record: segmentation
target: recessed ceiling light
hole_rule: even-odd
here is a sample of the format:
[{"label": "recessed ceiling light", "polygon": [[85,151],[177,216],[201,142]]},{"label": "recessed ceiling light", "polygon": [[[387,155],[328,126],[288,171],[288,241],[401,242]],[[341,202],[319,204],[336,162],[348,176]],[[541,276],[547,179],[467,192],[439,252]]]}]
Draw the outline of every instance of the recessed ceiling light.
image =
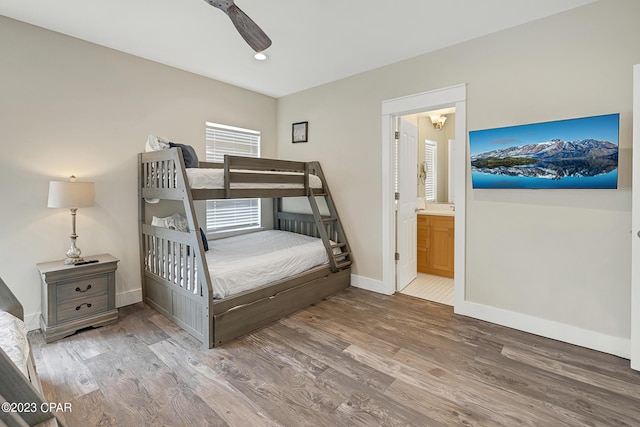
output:
[{"label": "recessed ceiling light", "polygon": [[268,56],[262,52],[259,52],[254,55],[254,58],[259,61],[264,61],[268,59]]}]

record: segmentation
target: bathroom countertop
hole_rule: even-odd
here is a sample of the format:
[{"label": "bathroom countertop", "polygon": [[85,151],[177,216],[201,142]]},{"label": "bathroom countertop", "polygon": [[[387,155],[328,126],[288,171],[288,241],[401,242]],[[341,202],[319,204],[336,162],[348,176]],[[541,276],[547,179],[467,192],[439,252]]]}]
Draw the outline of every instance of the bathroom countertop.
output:
[{"label": "bathroom countertop", "polygon": [[423,215],[442,216],[454,216],[456,212],[452,211],[438,210],[430,210],[426,209],[428,210],[420,210],[416,213],[419,215]]},{"label": "bathroom countertop", "polygon": [[427,203],[424,209],[418,209],[418,215],[426,215],[449,216],[455,216],[456,212],[455,205],[446,203]]}]

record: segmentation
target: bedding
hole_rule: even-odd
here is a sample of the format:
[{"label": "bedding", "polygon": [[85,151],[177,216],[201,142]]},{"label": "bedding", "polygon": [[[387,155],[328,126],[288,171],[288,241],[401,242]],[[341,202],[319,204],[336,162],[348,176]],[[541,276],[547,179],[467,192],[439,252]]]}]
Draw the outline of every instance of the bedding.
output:
[{"label": "bedding", "polygon": [[[220,189],[224,188],[224,169],[219,169],[202,168],[204,169],[186,169],[189,185],[191,189]],[[266,188],[271,189],[284,189],[303,188],[303,184],[273,183],[264,183],[257,182],[253,183],[232,183],[231,189],[241,189],[243,188],[254,189]],[[253,173],[258,174],[262,173],[292,175],[304,175],[301,173],[294,174],[287,172],[264,171],[234,170],[234,172]],[[322,188],[322,181],[318,176],[309,174],[309,184],[311,188]]]},{"label": "bedding", "polygon": [[207,252],[206,257],[214,292],[214,298],[219,299],[296,275],[312,268],[329,262],[326,251],[321,239],[290,232],[275,230],[269,230],[210,241],[209,245],[211,250]]},{"label": "bedding", "polygon": [[0,311],[0,347],[28,379],[29,376],[27,368],[30,350],[27,335],[27,329],[23,321],[9,313],[4,311]]},{"label": "bedding", "polygon": [[151,225],[164,228],[173,229],[178,231],[187,232],[189,231],[187,218],[179,213],[175,213],[168,217],[159,217],[153,216]]},{"label": "bedding", "polygon": [[207,240],[206,234],[202,228],[200,226],[199,230],[201,237],[201,238],[203,244],[203,248],[205,252],[209,251],[208,238]]},{"label": "bedding", "polygon": [[194,148],[188,145],[177,143],[169,142],[169,146],[172,148],[177,147],[181,149],[185,166],[185,168],[199,168],[199,160],[196,153]]},{"label": "bedding", "polygon": [[[188,223],[187,218],[179,213],[175,213],[168,217],[160,217],[152,216],[152,221],[151,225],[164,228],[173,229],[179,231],[185,232],[189,232]],[[199,230],[203,244],[205,252],[209,250],[208,241],[204,231],[200,226]]]},{"label": "bedding", "polygon": [[164,138],[152,135],[149,135],[146,142],[145,147],[145,151],[148,152],[157,151],[170,148],[170,141]]}]

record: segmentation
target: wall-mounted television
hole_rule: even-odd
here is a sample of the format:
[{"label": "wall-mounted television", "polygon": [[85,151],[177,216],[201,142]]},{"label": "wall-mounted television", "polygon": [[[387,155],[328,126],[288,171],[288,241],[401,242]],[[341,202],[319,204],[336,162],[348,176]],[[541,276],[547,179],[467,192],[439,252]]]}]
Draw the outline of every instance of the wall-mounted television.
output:
[{"label": "wall-mounted television", "polygon": [[617,189],[618,173],[619,114],[605,115],[474,131],[469,132],[472,185],[473,189],[492,188],[561,189]]}]

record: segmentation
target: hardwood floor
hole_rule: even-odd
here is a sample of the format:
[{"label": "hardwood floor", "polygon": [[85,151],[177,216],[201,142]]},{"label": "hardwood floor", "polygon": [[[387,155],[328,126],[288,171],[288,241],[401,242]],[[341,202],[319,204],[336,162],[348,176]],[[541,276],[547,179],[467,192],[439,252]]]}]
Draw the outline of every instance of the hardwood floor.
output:
[{"label": "hardwood floor", "polygon": [[460,316],[454,316],[451,307],[402,295],[386,296],[351,288],[341,293],[220,348],[205,350],[192,338],[143,303],[121,308],[118,324],[89,330],[47,345],[39,331],[29,334],[48,401],[72,404],[72,412],[58,414],[70,426],[192,426],[388,426],[443,426],[462,425],[485,426],[640,426],[640,374],[630,369],[627,360]]}]

